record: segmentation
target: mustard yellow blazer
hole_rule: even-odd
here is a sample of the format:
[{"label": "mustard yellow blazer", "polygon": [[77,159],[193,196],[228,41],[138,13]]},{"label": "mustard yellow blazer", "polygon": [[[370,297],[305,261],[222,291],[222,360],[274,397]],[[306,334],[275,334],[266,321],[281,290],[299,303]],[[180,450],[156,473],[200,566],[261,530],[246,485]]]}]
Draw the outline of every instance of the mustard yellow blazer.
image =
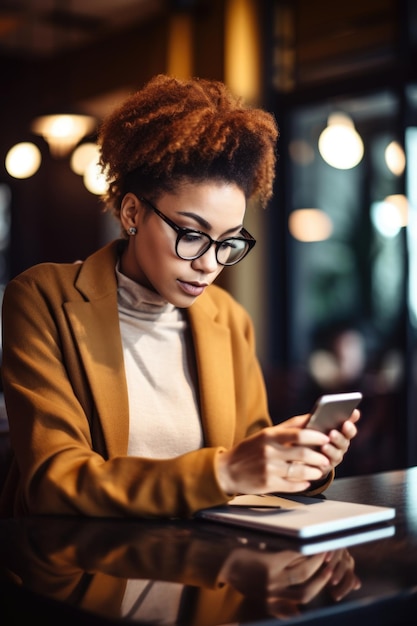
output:
[{"label": "mustard yellow blazer", "polygon": [[127,456],[129,422],[128,399],[118,315],[115,267],[121,241],[113,241],[81,263],[67,264],[45,263],[26,270],[7,285],[3,301],[3,355],[2,374],[13,459],[0,502],[0,516],[46,514],[104,516],[189,517],[199,509],[224,503],[228,499],[216,480],[215,459],[217,454],[270,423],[263,377],[256,357],[253,327],[248,314],[227,292],[216,286],[210,286],[188,310],[196,357],[201,417],[205,443],[203,448],[166,461]]}]

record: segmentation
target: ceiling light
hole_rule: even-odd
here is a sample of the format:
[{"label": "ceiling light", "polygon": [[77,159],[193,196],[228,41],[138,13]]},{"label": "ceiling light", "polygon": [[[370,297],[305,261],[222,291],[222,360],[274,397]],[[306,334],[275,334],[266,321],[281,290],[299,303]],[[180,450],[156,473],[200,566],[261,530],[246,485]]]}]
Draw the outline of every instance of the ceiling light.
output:
[{"label": "ceiling light", "polygon": [[362,159],[364,152],[364,148],[362,140],[355,128],[352,119],[343,113],[334,113],[329,116],[328,121],[328,126],[324,129],[319,138],[318,145],[321,156],[329,165],[338,169],[350,169],[356,166]]},{"label": "ceiling light", "polygon": [[83,137],[93,132],[96,125],[96,121],[94,117],[86,115],[72,114],[57,114],[38,117],[33,122],[30,129],[35,133],[42,136],[47,142],[49,146],[51,154],[55,157],[62,157],[66,156],[70,153]]},{"label": "ceiling light", "polygon": [[98,195],[102,195],[107,191],[108,185],[106,177],[101,168],[98,164],[93,162],[94,163],[90,163],[84,173],[83,180],[85,186],[89,192]]},{"label": "ceiling light", "polygon": [[8,152],[5,159],[5,166],[8,173],[15,178],[22,179],[31,177],[38,169],[41,163],[41,154],[39,149],[35,144],[28,142],[22,142],[13,146]]},{"label": "ceiling light", "polygon": [[79,145],[74,151],[71,156],[70,165],[71,169],[77,174],[83,176],[88,167],[92,163],[97,164],[99,159],[99,149],[96,143],[88,142]]}]

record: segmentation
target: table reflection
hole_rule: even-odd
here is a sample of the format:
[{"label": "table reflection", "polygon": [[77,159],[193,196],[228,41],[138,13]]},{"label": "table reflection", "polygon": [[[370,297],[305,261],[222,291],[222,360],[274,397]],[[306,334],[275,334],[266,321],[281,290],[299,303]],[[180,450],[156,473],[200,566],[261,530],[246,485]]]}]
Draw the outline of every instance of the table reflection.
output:
[{"label": "table reflection", "polygon": [[296,544],[275,538],[266,542],[249,533],[242,535],[235,529],[231,531],[206,523],[175,523],[56,519],[11,521],[2,527],[0,542],[4,577],[36,593],[109,619],[149,623],[207,626],[275,617],[283,620],[303,612],[312,604],[336,603],[347,597],[360,587],[352,554],[345,548],[302,555]]}]

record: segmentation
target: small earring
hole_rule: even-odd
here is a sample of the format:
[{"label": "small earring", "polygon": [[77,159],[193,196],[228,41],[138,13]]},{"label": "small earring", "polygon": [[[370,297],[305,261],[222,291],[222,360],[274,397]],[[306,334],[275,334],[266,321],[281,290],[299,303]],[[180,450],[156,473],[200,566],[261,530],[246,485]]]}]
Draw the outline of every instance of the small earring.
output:
[{"label": "small earring", "polygon": [[133,227],[129,227],[128,232],[129,235],[136,235],[137,233],[137,228],[132,226]]}]

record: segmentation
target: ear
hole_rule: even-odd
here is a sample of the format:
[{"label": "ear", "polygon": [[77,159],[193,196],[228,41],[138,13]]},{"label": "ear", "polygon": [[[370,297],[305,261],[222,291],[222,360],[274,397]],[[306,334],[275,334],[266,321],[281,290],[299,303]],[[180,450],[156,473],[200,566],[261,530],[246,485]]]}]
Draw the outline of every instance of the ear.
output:
[{"label": "ear", "polygon": [[120,214],[120,219],[124,230],[126,231],[133,226],[137,226],[138,222],[138,216],[139,208],[140,204],[138,198],[134,194],[129,192],[123,197],[121,205]]}]

